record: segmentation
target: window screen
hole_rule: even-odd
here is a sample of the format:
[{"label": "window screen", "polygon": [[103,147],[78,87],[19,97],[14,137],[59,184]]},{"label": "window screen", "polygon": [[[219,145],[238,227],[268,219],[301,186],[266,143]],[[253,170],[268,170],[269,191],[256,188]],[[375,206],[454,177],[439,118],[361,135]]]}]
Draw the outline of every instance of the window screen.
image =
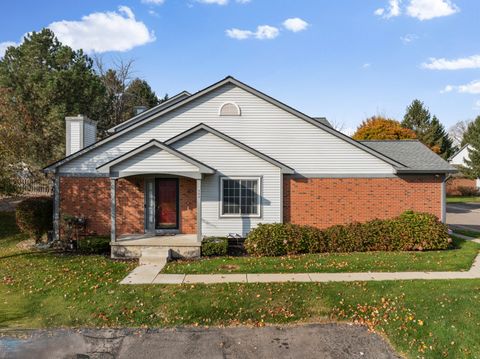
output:
[{"label": "window screen", "polygon": [[222,215],[259,215],[259,179],[232,179],[224,178],[222,181]]}]

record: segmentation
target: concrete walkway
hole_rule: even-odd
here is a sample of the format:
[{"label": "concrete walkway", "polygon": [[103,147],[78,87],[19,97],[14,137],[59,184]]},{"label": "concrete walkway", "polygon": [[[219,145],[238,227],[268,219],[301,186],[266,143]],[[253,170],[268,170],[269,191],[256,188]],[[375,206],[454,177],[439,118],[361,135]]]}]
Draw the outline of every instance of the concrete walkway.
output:
[{"label": "concrete walkway", "polygon": [[464,279],[480,279],[480,255],[478,255],[469,271],[461,272],[369,272],[347,273],[280,273],[258,274],[160,274],[162,267],[147,265],[139,266],[128,275],[125,279],[121,281],[121,284],[187,284],[200,283],[204,284],[227,283],[263,283],[286,282],[337,282],[360,281],[414,280]]}]

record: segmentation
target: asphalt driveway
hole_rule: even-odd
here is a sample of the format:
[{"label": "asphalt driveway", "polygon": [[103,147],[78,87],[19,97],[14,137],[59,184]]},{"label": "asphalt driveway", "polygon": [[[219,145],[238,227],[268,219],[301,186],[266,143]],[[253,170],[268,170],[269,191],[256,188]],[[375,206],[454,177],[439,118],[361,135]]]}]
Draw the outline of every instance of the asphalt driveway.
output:
[{"label": "asphalt driveway", "polygon": [[[253,328],[249,327],[212,328],[189,328],[142,330],[126,329],[104,330],[68,330],[17,332],[15,337],[0,337],[0,358],[137,358],[213,358],[325,358],[400,358],[382,338],[360,325],[332,324],[315,324],[298,326]],[[19,335],[22,339],[16,339]]]},{"label": "asphalt driveway", "polygon": [[454,203],[450,204],[447,204],[447,223],[450,225],[465,229],[471,229],[480,231],[480,203]]}]

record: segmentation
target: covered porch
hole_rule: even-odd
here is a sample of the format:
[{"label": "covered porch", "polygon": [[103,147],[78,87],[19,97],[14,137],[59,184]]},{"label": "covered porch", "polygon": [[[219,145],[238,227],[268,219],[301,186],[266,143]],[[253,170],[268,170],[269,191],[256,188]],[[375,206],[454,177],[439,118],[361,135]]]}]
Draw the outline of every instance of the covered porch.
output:
[{"label": "covered porch", "polygon": [[174,257],[185,257],[190,258],[199,256],[202,238],[202,179],[206,176],[213,174],[215,170],[158,141],[153,140],[138,148],[98,167],[98,171],[108,174],[110,178],[110,192],[111,254],[113,258],[140,258],[144,251],[165,249]]}]

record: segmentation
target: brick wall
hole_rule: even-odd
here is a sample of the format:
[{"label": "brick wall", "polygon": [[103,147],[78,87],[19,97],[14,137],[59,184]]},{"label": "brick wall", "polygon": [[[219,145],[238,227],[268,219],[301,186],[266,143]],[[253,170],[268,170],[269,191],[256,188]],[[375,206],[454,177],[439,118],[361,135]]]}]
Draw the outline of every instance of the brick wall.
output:
[{"label": "brick wall", "polygon": [[284,221],[305,225],[310,225],[322,228],[337,224],[342,224],[355,221],[363,222],[377,218],[382,219],[395,217],[407,209],[432,213],[441,218],[441,178],[430,175],[424,176],[408,176],[393,178],[295,178],[291,176],[284,176]]},{"label": "brick wall", "polygon": [[[60,177],[60,220],[63,215],[81,216],[87,218],[87,234],[94,235],[110,235],[110,178],[67,177]],[[59,223],[62,224],[62,219]]]},{"label": "brick wall", "polygon": [[[72,177],[61,177],[60,182],[60,215],[68,214],[69,215],[85,217],[87,221],[86,233],[90,235],[110,235],[111,226],[110,217],[111,210],[110,189],[110,178]],[[118,179],[116,190],[116,228],[117,236],[131,234],[144,234],[144,179],[140,177]],[[179,227],[181,233],[192,234],[196,233],[196,180],[182,177],[179,181]]]},{"label": "brick wall", "polygon": [[190,178],[181,177],[179,180],[179,211],[180,209],[179,218],[179,228],[181,233],[188,234],[194,234],[197,232],[196,223],[196,180]]},{"label": "brick wall", "polygon": [[468,187],[474,189],[476,188],[476,180],[474,179],[470,179],[462,177],[452,177],[447,181],[446,186],[447,195],[453,196],[457,196],[461,195],[461,194],[458,189],[460,187]]},{"label": "brick wall", "polygon": [[129,234],[144,234],[144,179],[141,177],[130,177],[128,178],[122,178],[117,180],[116,195],[116,228],[117,236]]}]

